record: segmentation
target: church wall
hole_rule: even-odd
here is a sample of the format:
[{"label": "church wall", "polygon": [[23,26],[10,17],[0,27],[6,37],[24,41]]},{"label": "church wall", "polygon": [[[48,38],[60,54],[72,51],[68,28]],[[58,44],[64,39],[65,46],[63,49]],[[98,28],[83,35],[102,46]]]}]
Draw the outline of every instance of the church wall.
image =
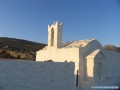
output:
[{"label": "church wall", "polygon": [[[93,69],[94,75],[93,74],[94,78],[95,85],[99,85],[106,86],[110,85],[112,86],[117,85],[115,86],[120,85],[120,53],[114,52],[113,51],[101,50],[102,54],[103,54],[104,58],[96,58],[96,57],[92,59],[91,60],[92,63],[94,60],[94,67]],[[89,58],[88,60],[90,60]]]},{"label": "church wall", "polygon": [[104,50],[103,53],[105,56],[105,69],[104,67],[105,71],[105,77],[106,83],[112,84],[116,84],[114,85],[119,84],[120,86],[120,53],[110,51]]},{"label": "church wall", "polygon": [[93,63],[94,65],[94,61],[89,60],[91,61],[88,60],[88,63],[86,57],[87,56],[92,52],[97,49],[102,49],[102,45],[96,40],[91,41],[90,43],[88,43],[86,47],[81,47],[80,50],[80,56],[79,54],[80,58],[80,63],[79,64],[80,68],[79,66],[80,72],[80,82],[81,86],[80,84],[81,88],[83,88],[85,90],[90,90],[92,85],[94,84],[93,71],[94,73],[93,69],[94,67]]},{"label": "church wall", "polygon": [[106,68],[105,68],[107,72],[106,73],[106,77],[120,77],[120,53],[109,51],[106,50],[104,51],[103,52],[105,56]]},{"label": "church wall", "polygon": [[61,48],[62,46],[62,23],[60,28],[60,25],[58,28],[57,37],[56,35],[57,38],[58,48]]},{"label": "church wall", "polygon": [[87,63],[86,61],[87,65],[87,77],[94,77],[94,60],[92,59],[87,59]]},{"label": "church wall", "polygon": [[5,60],[1,60],[0,63],[0,90],[75,90],[75,88],[74,67],[75,67],[73,62],[43,62],[25,61],[15,61],[8,60],[10,61]]},{"label": "church wall", "polygon": [[86,64],[87,66],[86,65],[86,70],[87,72],[86,73],[87,75],[85,79],[83,78],[81,79],[80,77],[81,82],[80,80],[80,86],[78,90],[92,90],[92,86],[94,85],[94,80],[93,75],[94,71],[93,70],[94,66],[94,62],[92,61],[87,60]]},{"label": "church wall", "polygon": [[59,49],[52,47],[54,48],[51,47],[50,49],[42,50],[41,50],[37,52],[36,61],[43,61],[52,60],[58,62],[64,62],[66,61],[71,62],[69,61],[73,62],[79,60],[79,48],[63,48]]},{"label": "church wall", "polygon": [[94,72],[93,75],[94,77],[94,81],[99,83],[100,82],[104,81],[105,79],[106,67],[106,63],[105,58],[95,58],[93,59],[94,63],[94,69],[93,67]]},{"label": "church wall", "polygon": [[79,71],[79,48],[62,48],[60,49],[59,47],[59,49],[52,47],[48,48],[46,50],[42,50],[38,51],[36,57],[36,61],[45,61],[52,60],[54,62],[67,62],[65,61],[70,62],[75,62],[75,75],[78,69]]},{"label": "church wall", "polygon": [[[91,41],[90,43],[88,43],[86,47],[82,47],[79,49],[80,53],[79,52],[80,56],[79,54],[80,60],[80,70],[82,67],[83,69],[79,71],[81,71],[82,76],[81,74],[81,78],[84,78],[85,79],[84,75],[85,77],[84,73],[88,71],[85,71],[87,70],[87,67],[85,66],[87,66],[86,62],[87,64],[86,60],[87,61],[86,57],[92,52],[97,49],[102,49],[102,45],[96,40]],[[85,69],[86,69],[86,70],[82,70]],[[86,75],[87,77],[87,72]],[[83,67],[83,65],[84,65],[84,66]]]}]

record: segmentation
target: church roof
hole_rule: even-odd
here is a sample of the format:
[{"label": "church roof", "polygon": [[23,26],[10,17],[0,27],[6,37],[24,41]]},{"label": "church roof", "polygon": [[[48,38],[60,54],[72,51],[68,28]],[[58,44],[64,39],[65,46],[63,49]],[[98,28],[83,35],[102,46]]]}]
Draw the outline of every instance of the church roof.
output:
[{"label": "church roof", "polygon": [[[62,44],[62,48],[73,48],[86,47],[84,46],[88,45],[88,43],[92,41],[96,41],[96,39],[87,39],[85,40],[78,40],[65,42]],[[47,49],[48,46],[47,46],[43,48],[43,50]]]},{"label": "church roof", "polygon": [[63,48],[68,48],[79,47],[77,48],[81,47],[84,47],[90,42],[96,39],[88,39],[86,40],[79,40],[67,42],[63,43]]},{"label": "church roof", "polygon": [[98,58],[96,59],[102,58],[114,56],[115,57],[120,57],[120,53],[113,51],[106,50],[102,49],[98,49],[89,54],[86,58],[88,59],[89,57],[89,59]]},{"label": "church roof", "polygon": [[85,58],[105,58],[103,52],[102,54],[102,50],[99,49],[94,51]]}]

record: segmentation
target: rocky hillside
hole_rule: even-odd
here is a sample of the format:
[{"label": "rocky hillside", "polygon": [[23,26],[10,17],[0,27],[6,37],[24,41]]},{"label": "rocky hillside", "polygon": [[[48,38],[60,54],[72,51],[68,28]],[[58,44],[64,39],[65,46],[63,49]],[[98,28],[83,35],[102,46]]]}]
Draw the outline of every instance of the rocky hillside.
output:
[{"label": "rocky hillside", "polygon": [[24,59],[31,60],[35,60],[36,52],[37,51],[45,47],[46,45],[47,44],[43,44],[30,41],[19,39],[10,38],[4,37],[0,37],[0,58],[4,58],[19,59]]},{"label": "rocky hillside", "polygon": [[118,47],[111,45],[107,45],[103,47],[106,51],[107,50],[118,52],[120,53],[120,47]]}]

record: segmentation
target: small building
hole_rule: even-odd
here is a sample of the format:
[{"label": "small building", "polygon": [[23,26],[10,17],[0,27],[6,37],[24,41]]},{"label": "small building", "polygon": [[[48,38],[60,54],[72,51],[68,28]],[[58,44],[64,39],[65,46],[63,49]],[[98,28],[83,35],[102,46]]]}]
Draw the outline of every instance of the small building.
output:
[{"label": "small building", "polygon": [[119,53],[105,50],[103,50],[102,46],[99,41],[98,41],[95,39],[79,40],[62,43],[62,28],[63,24],[58,22],[54,22],[52,25],[48,26],[48,46],[39,51],[37,51],[36,57],[36,61],[44,61],[63,62],[74,62],[75,64],[75,68],[74,72],[75,76],[75,84],[76,90],[90,90],[94,88],[91,86],[98,85],[117,85],[120,83],[119,78],[120,80],[120,70],[119,72],[120,64],[120,55]]}]

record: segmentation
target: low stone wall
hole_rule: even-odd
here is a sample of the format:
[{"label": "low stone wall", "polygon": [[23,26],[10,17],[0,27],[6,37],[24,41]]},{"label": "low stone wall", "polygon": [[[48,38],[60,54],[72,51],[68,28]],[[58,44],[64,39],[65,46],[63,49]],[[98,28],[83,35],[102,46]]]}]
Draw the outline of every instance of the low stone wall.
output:
[{"label": "low stone wall", "polygon": [[43,62],[25,61],[0,61],[0,90],[74,90],[75,86],[74,71],[74,63],[72,62],[63,62],[65,63],[59,62]]}]

